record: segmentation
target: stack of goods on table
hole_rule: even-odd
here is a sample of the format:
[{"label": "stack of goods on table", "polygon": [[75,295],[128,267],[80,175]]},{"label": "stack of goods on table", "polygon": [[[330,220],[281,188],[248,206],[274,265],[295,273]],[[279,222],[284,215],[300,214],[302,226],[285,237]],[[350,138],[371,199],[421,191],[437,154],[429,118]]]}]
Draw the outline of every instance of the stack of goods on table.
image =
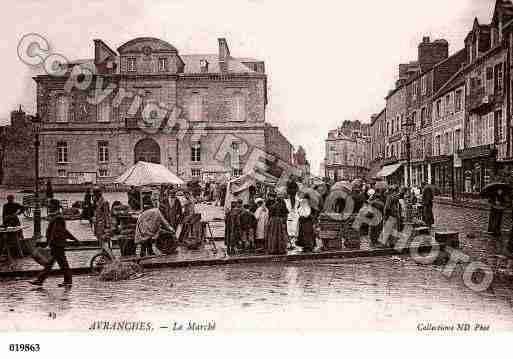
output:
[{"label": "stack of goods on table", "polygon": [[356,214],[353,214],[342,221],[341,233],[340,234],[346,248],[351,249],[360,249],[360,233],[359,229],[354,229],[353,226],[354,221],[356,218]]},{"label": "stack of goods on table", "polygon": [[343,219],[341,214],[336,213],[321,213],[319,217],[319,237],[322,242],[322,250],[335,250],[342,249],[342,242],[340,236],[343,223]]}]

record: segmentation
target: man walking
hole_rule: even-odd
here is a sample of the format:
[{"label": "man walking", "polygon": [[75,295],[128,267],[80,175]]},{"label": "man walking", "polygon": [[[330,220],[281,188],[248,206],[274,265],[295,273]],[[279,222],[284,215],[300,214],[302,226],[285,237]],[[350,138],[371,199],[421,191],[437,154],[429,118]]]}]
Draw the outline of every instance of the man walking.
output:
[{"label": "man walking", "polygon": [[65,253],[66,240],[69,239],[78,242],[78,239],[66,229],[65,220],[60,211],[60,205],[59,201],[55,199],[50,199],[48,207],[49,214],[48,216],[50,220],[46,233],[47,243],[50,247],[51,259],[35,280],[28,283],[37,286],[42,286],[52,269],[53,265],[57,262],[59,266],[64,273],[64,282],[58,285],[60,287],[71,287],[72,283],[72,273],[68,262]]}]

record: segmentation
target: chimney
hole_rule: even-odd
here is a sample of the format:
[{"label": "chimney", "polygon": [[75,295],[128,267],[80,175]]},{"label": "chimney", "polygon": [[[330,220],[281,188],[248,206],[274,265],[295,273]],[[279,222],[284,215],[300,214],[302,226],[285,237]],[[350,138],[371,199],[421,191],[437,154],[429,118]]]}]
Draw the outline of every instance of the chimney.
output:
[{"label": "chimney", "polygon": [[449,43],[443,39],[439,39],[431,42],[429,36],[424,36],[422,42],[418,47],[418,61],[422,71],[423,72],[430,69],[436,64],[448,58],[449,54]]},{"label": "chimney", "polygon": [[230,55],[229,47],[225,38],[219,38],[218,40],[219,52],[219,61],[221,72],[226,72],[228,68],[228,62]]},{"label": "chimney", "polygon": [[203,59],[201,60],[200,61],[200,72],[203,73],[207,73],[208,71],[208,64],[209,64],[207,60]]}]

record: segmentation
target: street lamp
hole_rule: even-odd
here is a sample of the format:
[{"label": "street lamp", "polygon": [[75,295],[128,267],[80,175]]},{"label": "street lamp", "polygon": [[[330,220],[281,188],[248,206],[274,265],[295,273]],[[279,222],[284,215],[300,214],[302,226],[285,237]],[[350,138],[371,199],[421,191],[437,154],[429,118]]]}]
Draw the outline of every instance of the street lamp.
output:
[{"label": "street lamp", "polygon": [[39,153],[40,141],[41,121],[40,117],[36,112],[36,116],[30,116],[30,119],[33,125],[34,134],[35,156],[34,167],[35,165],[35,196],[34,200],[33,223],[33,239],[37,240],[41,238],[41,210],[39,194]]},{"label": "street lamp", "polygon": [[411,117],[406,117],[406,120],[402,125],[403,130],[404,128],[406,144],[407,166],[407,185],[409,189],[411,186],[411,144],[410,139],[411,133],[415,125],[415,123],[413,122]]}]

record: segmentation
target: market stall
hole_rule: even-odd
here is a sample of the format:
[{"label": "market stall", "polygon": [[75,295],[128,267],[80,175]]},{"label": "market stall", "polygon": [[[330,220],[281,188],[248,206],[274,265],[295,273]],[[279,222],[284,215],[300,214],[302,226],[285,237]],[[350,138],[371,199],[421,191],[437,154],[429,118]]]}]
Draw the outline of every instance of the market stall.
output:
[{"label": "market stall", "polygon": [[[140,161],[126,170],[123,174],[116,179],[115,182],[126,186],[133,186],[141,192],[141,208],[143,208],[144,194],[149,192],[153,193],[160,185],[171,185],[180,186],[186,183],[164,166],[159,164],[144,162]],[[119,216],[120,224],[120,231],[121,235],[119,240],[123,255],[132,255],[135,251],[135,247],[131,245],[135,234],[135,228],[140,211],[130,211],[125,214]],[[161,243],[157,242],[157,248],[165,253],[167,249],[166,243]]]}]

